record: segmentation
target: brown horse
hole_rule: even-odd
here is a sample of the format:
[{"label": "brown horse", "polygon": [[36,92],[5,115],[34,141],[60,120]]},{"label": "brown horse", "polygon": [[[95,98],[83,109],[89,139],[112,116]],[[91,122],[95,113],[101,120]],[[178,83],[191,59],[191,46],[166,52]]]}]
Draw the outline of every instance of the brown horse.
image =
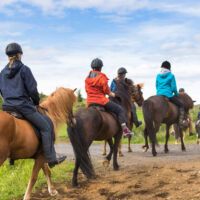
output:
[{"label": "brown horse", "polygon": [[[166,133],[165,148],[165,152],[166,154],[169,150],[168,149],[169,129],[172,124],[177,123],[178,123],[179,113],[178,108],[165,97],[163,96],[152,96],[143,102],[143,106],[142,106],[145,123],[144,138],[145,136],[145,144],[143,148],[145,152],[149,149],[147,137],[149,136],[150,139],[152,144],[152,152],[153,156],[154,156],[158,155],[155,149],[155,144],[157,143],[156,136],[161,124],[162,123],[166,124]],[[193,108],[193,102],[191,98],[185,93],[179,95],[180,100],[184,103],[185,112],[188,113],[189,109]],[[185,151],[185,146],[184,144],[182,130],[179,125],[179,127],[181,142],[182,151]]]},{"label": "brown horse", "polygon": [[[75,154],[76,159],[72,182],[72,186],[78,186],[77,177],[79,166],[88,178],[92,178],[95,173],[88,153],[89,147],[94,140],[107,140],[110,147],[110,151],[106,158],[105,164],[109,163],[113,153],[113,166],[114,170],[118,170],[119,166],[117,162],[117,153],[118,147],[122,134],[121,126],[120,125],[112,114],[96,109],[94,107],[82,108],[77,111],[75,115],[76,124],[72,125],[68,124],[68,132]],[[116,96],[115,98],[112,98],[113,101],[120,104],[127,112],[127,118],[130,123],[131,119],[131,96],[134,90],[133,83],[130,79],[122,79],[117,83],[115,92]],[[114,145],[112,139],[114,137]]]},{"label": "brown horse", "polygon": [[[144,102],[143,94],[141,90],[142,90],[144,84],[143,83],[139,83],[141,84],[134,85],[134,92],[132,96],[132,100],[131,98],[132,103],[136,102],[139,105],[137,106],[142,106],[143,100]],[[105,139],[104,143],[104,147],[102,153],[102,155],[106,155],[106,146],[107,142]],[[132,150],[130,146],[131,137],[129,137],[128,140],[128,152],[132,152]],[[121,140],[118,148],[118,150],[119,156],[123,156],[123,154],[121,150]],[[130,124],[129,122],[129,128],[132,129],[133,127],[133,121],[132,119]]]},{"label": "brown horse", "polygon": [[[45,161],[42,151],[38,151],[39,143],[38,139],[35,133],[33,128],[30,123],[25,120],[18,119],[5,112],[0,111],[0,167],[8,157],[15,160],[20,159],[35,158],[35,163],[32,171],[32,175],[25,193],[24,200],[29,200],[30,198],[32,189],[37,179],[38,173],[42,168],[47,179],[49,193],[52,197],[57,194],[57,192],[52,184],[50,171]],[[57,125],[61,123],[65,123],[71,118],[72,108],[76,98],[74,94],[74,90],[69,89],[65,88],[59,88],[54,92],[42,103],[40,105],[44,108],[42,112],[49,116],[53,122],[55,130]]]}]

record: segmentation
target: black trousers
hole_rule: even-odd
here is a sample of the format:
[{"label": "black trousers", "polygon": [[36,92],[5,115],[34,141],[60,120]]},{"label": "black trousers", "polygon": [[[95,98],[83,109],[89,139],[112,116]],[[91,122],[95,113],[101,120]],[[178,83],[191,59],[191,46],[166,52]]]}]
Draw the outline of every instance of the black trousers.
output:
[{"label": "black trousers", "polygon": [[134,103],[132,103],[132,108],[133,120],[134,124],[137,124],[138,123],[138,119],[136,111],[136,107]]},{"label": "black trousers", "polygon": [[120,105],[115,103],[116,102],[109,101],[108,103],[104,105],[104,106],[106,110],[107,111],[115,113],[117,115],[119,123],[122,124],[122,123],[126,123],[127,119],[126,121],[126,114],[124,109]]},{"label": "black trousers", "polygon": [[47,162],[55,161],[56,159],[56,154],[54,146],[54,128],[53,124],[49,118],[45,115],[42,114],[38,112],[34,112],[34,113],[26,115],[23,116],[29,121],[40,131],[42,139],[42,145],[45,158]]},{"label": "black trousers", "polygon": [[169,101],[173,103],[181,109],[184,109],[184,105],[183,104],[177,96],[175,96],[170,98],[169,97]]}]

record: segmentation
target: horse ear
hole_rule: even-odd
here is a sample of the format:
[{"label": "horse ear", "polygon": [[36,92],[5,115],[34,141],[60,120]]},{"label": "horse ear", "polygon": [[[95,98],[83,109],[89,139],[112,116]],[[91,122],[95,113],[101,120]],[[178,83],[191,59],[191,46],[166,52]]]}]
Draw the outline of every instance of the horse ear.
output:
[{"label": "horse ear", "polygon": [[76,88],[72,91],[74,92],[78,89]]},{"label": "horse ear", "polygon": [[140,83],[137,85],[141,88],[143,88],[144,84],[145,83]]}]

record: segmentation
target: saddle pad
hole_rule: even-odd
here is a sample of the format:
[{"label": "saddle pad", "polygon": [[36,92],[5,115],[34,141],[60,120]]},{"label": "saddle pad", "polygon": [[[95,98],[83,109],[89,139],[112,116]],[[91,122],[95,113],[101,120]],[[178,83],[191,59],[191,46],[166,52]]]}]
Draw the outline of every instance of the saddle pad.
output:
[{"label": "saddle pad", "polygon": [[[7,107],[2,111],[4,111],[16,118],[23,120],[26,120],[22,114],[15,109],[13,108],[9,108],[11,107],[7,108]],[[34,130],[35,133],[38,138],[39,141],[41,141],[41,135],[38,129],[30,122],[29,122]]]}]

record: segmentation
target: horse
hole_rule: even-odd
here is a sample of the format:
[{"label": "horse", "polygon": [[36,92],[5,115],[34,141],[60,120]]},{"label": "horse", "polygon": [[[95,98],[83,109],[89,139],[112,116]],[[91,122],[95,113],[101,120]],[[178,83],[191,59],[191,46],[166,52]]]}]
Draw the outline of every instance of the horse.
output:
[{"label": "horse", "polygon": [[[157,144],[156,136],[161,124],[162,123],[166,124],[166,133],[165,148],[164,146],[165,153],[168,153],[168,145],[169,133],[169,129],[171,125],[176,123],[178,124],[179,114],[178,107],[169,101],[166,97],[162,96],[152,96],[143,102],[142,108],[144,117],[145,125],[144,134],[145,140],[145,144],[143,147],[143,151],[146,152],[149,148],[147,136],[148,138],[148,135],[152,144],[152,152],[153,156],[156,156],[157,154],[155,147],[156,142]],[[181,101],[182,101],[184,105],[185,113],[189,113],[189,109],[193,109],[193,102],[191,98],[186,93],[178,95]],[[183,139],[182,128],[178,126],[180,134],[182,151],[186,150]]]},{"label": "horse", "polygon": [[[143,83],[139,83],[141,84],[134,85],[134,92],[132,96],[132,100],[131,98],[132,103],[135,103],[136,102],[138,106],[142,106],[142,104],[144,100],[142,90],[144,84]],[[106,155],[106,146],[107,142],[105,139],[104,143],[103,152],[102,150],[102,155]],[[118,148],[118,150],[119,156],[122,157],[123,155],[122,151],[121,150],[121,140]],[[130,142],[131,138],[129,136],[128,138],[128,152],[132,152],[132,150],[130,146]],[[130,127],[128,128],[132,129],[133,127],[133,119],[131,123],[130,122]]]},{"label": "horse", "polygon": [[[89,148],[94,140],[107,140],[110,147],[110,151],[106,158],[104,162],[104,166],[108,166],[113,154],[113,166],[114,170],[118,170],[119,166],[117,160],[117,152],[121,137],[122,137],[122,130],[120,125],[114,116],[110,113],[101,110],[92,106],[92,107],[78,109],[74,115],[74,120],[71,120],[77,122],[73,124],[68,124],[67,128],[68,134],[74,150],[75,154],[75,167],[73,172],[72,185],[77,187],[78,183],[77,178],[79,166],[87,178],[91,178],[95,177],[95,173],[91,161],[89,154]],[[131,122],[131,96],[134,90],[133,83],[130,79],[125,78],[118,81],[115,92],[116,97],[110,99],[113,101],[120,104],[126,111],[127,115],[128,127]],[[114,139],[114,144],[113,141],[113,137]]]},{"label": "horse", "polygon": [[[31,124],[28,121],[16,118],[9,114],[3,111],[0,111],[0,167],[8,157],[14,160],[21,159],[27,159],[32,158],[36,160],[33,167],[32,174],[30,179],[23,200],[29,200],[31,196],[31,192],[34,185],[37,179],[38,173],[42,168],[47,180],[48,186],[48,190],[51,196],[54,196],[58,193],[54,187],[51,180],[51,173],[48,167],[41,149],[40,143]],[[76,96],[74,94],[74,90],[66,88],[59,88],[55,91],[40,104],[40,109],[38,109],[41,113],[45,114],[52,120],[54,127],[55,132],[59,124],[66,123],[71,117],[72,109],[73,105],[76,100]]]},{"label": "horse", "polygon": [[197,139],[196,143],[199,144],[200,144],[200,121],[198,118],[195,124],[196,133]]}]

